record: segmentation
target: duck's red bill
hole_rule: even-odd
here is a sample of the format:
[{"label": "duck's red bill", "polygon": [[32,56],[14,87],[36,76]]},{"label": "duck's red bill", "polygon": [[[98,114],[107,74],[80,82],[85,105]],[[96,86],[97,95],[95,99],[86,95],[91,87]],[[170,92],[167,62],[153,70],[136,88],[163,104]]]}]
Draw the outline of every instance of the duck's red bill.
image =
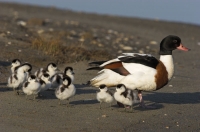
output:
[{"label": "duck's red bill", "polygon": [[191,49],[184,47],[181,43],[179,47],[177,47],[177,49],[185,51],[189,51]]}]

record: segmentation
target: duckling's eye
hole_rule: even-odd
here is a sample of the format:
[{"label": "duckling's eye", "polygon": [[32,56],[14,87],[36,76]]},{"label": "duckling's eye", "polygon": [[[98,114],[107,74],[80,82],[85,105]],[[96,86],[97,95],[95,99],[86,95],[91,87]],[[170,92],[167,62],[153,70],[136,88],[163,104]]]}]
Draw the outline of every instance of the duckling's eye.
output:
[{"label": "duckling's eye", "polygon": [[173,40],[173,43],[177,43],[177,40]]}]

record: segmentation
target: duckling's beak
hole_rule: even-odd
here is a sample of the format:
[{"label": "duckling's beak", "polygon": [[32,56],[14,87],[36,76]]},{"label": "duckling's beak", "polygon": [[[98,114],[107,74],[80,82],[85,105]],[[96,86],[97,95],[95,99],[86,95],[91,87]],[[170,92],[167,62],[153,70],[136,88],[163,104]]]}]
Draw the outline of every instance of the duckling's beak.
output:
[{"label": "duckling's beak", "polygon": [[177,46],[177,49],[185,51],[189,51],[191,49],[184,47],[186,46],[183,46],[182,42],[178,48]]}]

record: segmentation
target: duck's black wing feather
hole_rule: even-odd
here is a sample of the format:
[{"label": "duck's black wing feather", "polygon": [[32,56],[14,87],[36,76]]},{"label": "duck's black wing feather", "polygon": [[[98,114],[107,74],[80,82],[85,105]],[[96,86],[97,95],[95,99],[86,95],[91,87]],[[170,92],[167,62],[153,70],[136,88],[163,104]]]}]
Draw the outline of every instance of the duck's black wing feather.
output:
[{"label": "duck's black wing feather", "polygon": [[122,56],[118,58],[121,62],[128,63],[136,63],[141,64],[146,66],[151,67],[155,69],[159,62],[155,57],[148,55],[133,54],[133,56]]}]

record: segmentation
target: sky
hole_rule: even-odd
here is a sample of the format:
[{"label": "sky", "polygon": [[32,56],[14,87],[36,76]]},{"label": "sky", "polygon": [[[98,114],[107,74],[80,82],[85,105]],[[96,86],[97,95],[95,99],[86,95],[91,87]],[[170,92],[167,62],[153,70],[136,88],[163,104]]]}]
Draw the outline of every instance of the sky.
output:
[{"label": "sky", "polygon": [[0,1],[13,2],[21,3],[38,5],[43,6],[53,6],[57,8],[74,10],[75,11],[79,11],[92,13],[105,14],[115,15],[122,16],[135,17],[151,19],[156,19],[170,21],[181,22],[195,24],[200,25],[200,0],[0,0]]}]

